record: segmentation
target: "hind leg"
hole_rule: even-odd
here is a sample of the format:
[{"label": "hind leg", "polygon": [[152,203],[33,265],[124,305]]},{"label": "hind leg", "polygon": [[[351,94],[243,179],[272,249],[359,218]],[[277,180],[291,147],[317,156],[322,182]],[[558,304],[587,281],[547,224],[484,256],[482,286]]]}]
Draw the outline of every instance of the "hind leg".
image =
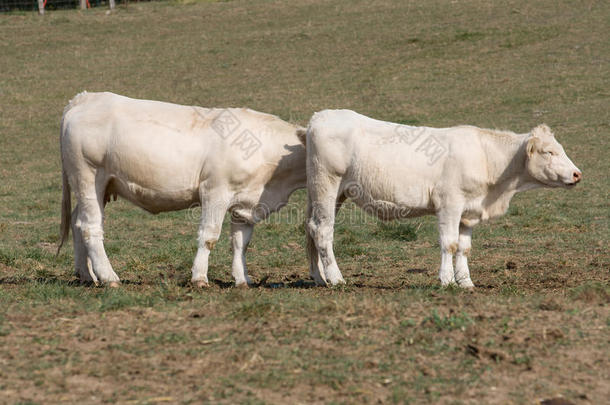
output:
[{"label": "hind leg", "polygon": [[335,214],[336,211],[339,185],[339,179],[324,175],[324,183],[314,179],[307,185],[312,184],[308,191],[311,195],[310,203],[311,207],[308,211],[310,215],[307,225],[307,230],[312,238],[318,253],[318,258],[314,257],[310,259],[313,265],[314,259],[319,269],[321,263],[323,271],[319,271],[321,278],[333,285],[345,283],[337,264],[334,254],[333,247],[333,238]]},{"label": "hind leg", "polygon": [[93,272],[90,259],[88,257],[86,247],[80,229],[75,226],[79,208],[78,204],[73,211],[72,214],[71,226],[73,238],[74,251],[75,271],[76,276],[79,278],[81,283],[97,283],[98,279]]},{"label": "hind leg", "polygon": [[111,286],[117,286],[120,280],[113,270],[105,251],[103,243],[103,221],[104,195],[106,183],[102,172],[98,170],[97,175],[92,172],[81,172],[76,180],[72,182],[78,187],[74,187],[79,209],[74,226],[77,231],[81,235],[86,249],[87,255],[90,260],[94,276],[102,283],[107,283]]},{"label": "hind leg", "polygon": [[[326,285],[327,283],[325,276],[323,272],[324,266],[323,264],[314,240],[308,233],[307,238],[307,245],[308,255],[310,258],[310,277],[315,281],[317,285]],[[339,210],[347,197],[343,193],[338,196],[335,204],[335,208],[334,212],[335,218]],[[308,213],[306,217],[311,218],[311,202],[308,205]]]},{"label": "hind leg", "polygon": [[[311,232],[306,228],[306,241],[307,245],[306,247],[309,260],[309,270],[310,278],[314,280],[317,285],[325,286],[327,283],[323,270],[323,265],[321,261],[320,256]],[[311,200],[309,200],[307,207],[307,221],[312,217],[312,213],[313,209]],[[307,222],[305,227],[308,228]]]}]

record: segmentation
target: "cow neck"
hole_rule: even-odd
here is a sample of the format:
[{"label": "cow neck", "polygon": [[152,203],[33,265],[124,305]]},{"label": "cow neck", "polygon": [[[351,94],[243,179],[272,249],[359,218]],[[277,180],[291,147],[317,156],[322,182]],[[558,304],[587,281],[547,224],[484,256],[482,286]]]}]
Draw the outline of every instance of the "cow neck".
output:
[{"label": "cow neck", "polygon": [[485,212],[484,219],[495,217],[505,213],[512,197],[526,185],[531,183],[525,168],[526,156],[527,135],[502,133],[500,137],[486,136],[482,143],[484,147],[487,159],[488,175],[488,192],[483,202]]},{"label": "cow neck", "polygon": [[486,134],[482,136],[481,141],[487,161],[487,181],[489,186],[493,187],[505,185],[513,183],[523,171],[525,163],[527,136],[523,135],[505,133],[501,133],[497,136]]}]

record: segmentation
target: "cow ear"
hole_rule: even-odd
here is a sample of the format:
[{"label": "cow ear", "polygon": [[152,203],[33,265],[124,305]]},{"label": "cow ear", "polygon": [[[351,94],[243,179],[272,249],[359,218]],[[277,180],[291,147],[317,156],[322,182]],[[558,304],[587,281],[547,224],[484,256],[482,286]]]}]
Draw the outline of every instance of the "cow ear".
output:
[{"label": "cow ear", "polygon": [[553,137],[553,134],[550,128],[550,127],[545,124],[541,124],[531,130],[531,134],[534,136],[540,137],[549,136]]},{"label": "cow ear", "polygon": [[537,149],[540,144],[540,140],[539,138],[535,136],[531,136],[527,144],[527,149],[526,147],[528,157],[531,157]]}]

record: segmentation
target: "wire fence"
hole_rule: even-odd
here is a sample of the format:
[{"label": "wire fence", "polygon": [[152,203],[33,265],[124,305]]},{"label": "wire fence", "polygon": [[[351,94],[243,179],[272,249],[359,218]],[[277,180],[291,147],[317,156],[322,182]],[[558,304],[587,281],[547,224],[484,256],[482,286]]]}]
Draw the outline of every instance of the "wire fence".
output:
[{"label": "wire fence", "polygon": [[72,9],[79,8],[90,8],[97,7],[114,8],[114,5],[125,4],[129,2],[148,1],[151,0],[0,0],[0,13],[15,11],[34,11],[39,12],[41,7],[44,10]]}]

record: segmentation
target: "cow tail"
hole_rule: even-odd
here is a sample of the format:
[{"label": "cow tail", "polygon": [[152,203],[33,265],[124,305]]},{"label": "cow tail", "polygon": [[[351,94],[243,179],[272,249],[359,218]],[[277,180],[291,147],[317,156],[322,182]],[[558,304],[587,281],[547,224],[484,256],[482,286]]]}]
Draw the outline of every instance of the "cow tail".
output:
[{"label": "cow tail", "polygon": [[[313,210],[314,208],[310,188],[310,179],[308,174],[307,187],[307,203],[305,225],[304,223],[306,238],[306,250],[309,262],[309,267],[310,275],[313,279],[314,269],[318,264],[317,262],[318,258],[318,251],[313,238],[310,232],[309,226],[309,222],[313,217]],[[309,128],[305,128],[299,127],[297,130],[297,136],[303,145],[307,148],[307,133],[309,132]],[[318,270],[322,272],[323,268]]]},{"label": "cow tail", "polygon": [[65,171],[62,166],[62,196],[61,213],[60,236],[60,240],[57,251],[56,256],[58,255],[62,246],[69,234],[70,227],[71,221],[71,191],[69,182]]},{"label": "cow tail", "polygon": [[[308,222],[312,217],[312,210],[313,208],[311,198],[308,194],[307,214],[305,221],[306,247],[307,254],[309,262],[310,276],[313,276],[313,272],[314,266],[317,266],[318,252],[313,238],[309,230],[309,226]],[[320,271],[324,271],[321,268]]]},{"label": "cow tail", "polygon": [[300,142],[305,146],[306,146],[306,139],[307,129],[302,127],[298,127],[296,131],[296,134]]}]

